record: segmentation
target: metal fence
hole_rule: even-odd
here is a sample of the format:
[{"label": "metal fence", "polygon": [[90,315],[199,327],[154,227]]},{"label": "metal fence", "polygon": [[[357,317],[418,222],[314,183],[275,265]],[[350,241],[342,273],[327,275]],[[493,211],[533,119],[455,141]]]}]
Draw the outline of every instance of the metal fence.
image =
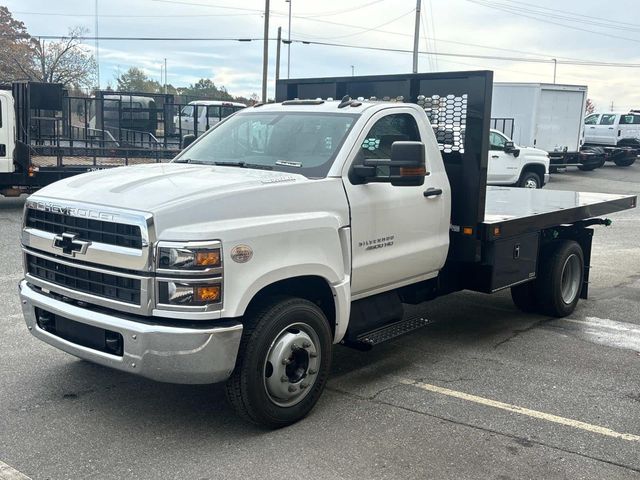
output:
[{"label": "metal fence", "polygon": [[510,138],[514,137],[513,136],[514,128],[514,118],[491,118],[491,129],[498,130],[505,134]]},{"label": "metal fence", "polygon": [[[184,136],[189,134],[200,135],[227,116],[242,108],[240,104],[229,102],[215,102],[184,96],[176,96],[169,94],[157,94],[99,91],[93,96],[81,96],[63,95],[61,110],[29,109],[28,128],[28,144],[34,153],[39,154],[46,150],[48,155],[54,147],[65,156],[86,156],[88,149],[97,151],[93,157],[125,157],[134,152],[141,157],[162,159],[170,158],[179,152]],[[204,102],[189,106],[189,102],[200,101]]]}]

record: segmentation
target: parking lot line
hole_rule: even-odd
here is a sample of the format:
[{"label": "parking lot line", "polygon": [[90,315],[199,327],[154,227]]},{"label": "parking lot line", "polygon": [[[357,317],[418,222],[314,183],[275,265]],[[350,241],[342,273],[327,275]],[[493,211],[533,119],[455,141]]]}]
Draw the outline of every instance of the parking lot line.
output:
[{"label": "parking lot line", "polygon": [[453,397],[487,406],[504,410],[539,419],[606,436],[634,442],[640,442],[640,436],[627,433],[621,433],[602,426],[595,425],[572,419],[530,409],[466,393],[445,388],[434,385],[407,379],[403,379],[402,383],[414,386],[423,390]]},{"label": "parking lot line", "polygon": [[0,462],[0,480],[31,480],[30,477],[23,474],[9,465],[1,461]]}]

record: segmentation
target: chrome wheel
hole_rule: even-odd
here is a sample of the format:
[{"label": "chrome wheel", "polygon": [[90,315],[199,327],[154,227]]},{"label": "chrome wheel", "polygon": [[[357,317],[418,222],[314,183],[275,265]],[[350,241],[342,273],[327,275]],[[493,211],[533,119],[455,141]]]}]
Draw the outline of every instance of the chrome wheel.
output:
[{"label": "chrome wheel", "polygon": [[282,330],[275,338],[268,351],[263,369],[265,390],[271,401],[275,404],[282,407],[289,407],[298,403],[307,396],[315,383],[321,359],[320,354],[320,340],[315,330],[305,323],[295,323]]},{"label": "chrome wheel", "polygon": [[568,305],[574,301],[580,290],[580,285],[582,265],[581,266],[580,258],[575,254],[571,254],[565,261],[562,269],[561,280],[561,294],[563,302]]},{"label": "chrome wheel", "polygon": [[538,182],[533,178],[529,178],[525,181],[524,186],[524,188],[538,189]]}]

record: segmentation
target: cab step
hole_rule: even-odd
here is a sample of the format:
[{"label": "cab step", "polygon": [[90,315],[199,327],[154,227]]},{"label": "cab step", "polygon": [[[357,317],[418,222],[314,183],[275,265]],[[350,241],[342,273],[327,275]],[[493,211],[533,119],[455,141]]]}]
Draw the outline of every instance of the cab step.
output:
[{"label": "cab step", "polygon": [[362,334],[358,335],[355,342],[350,342],[349,346],[363,350],[367,350],[378,344],[388,341],[405,334],[423,327],[431,323],[429,320],[422,317],[411,317],[384,326]]}]

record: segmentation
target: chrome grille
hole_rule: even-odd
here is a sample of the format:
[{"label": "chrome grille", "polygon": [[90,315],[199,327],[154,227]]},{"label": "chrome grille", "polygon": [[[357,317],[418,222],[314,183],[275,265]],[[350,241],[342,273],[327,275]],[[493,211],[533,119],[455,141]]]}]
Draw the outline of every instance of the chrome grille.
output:
[{"label": "chrome grille", "polygon": [[79,240],[89,241],[130,248],[141,249],[143,244],[140,226],[121,223],[116,223],[107,221],[71,216],[53,212],[26,208],[25,226],[54,234],[75,233]]},{"label": "chrome grille", "polygon": [[126,277],[115,274],[100,272],[80,267],[33,255],[26,253],[26,268],[29,275],[41,280],[76,291],[134,305],[141,305],[141,281],[138,279]]}]

